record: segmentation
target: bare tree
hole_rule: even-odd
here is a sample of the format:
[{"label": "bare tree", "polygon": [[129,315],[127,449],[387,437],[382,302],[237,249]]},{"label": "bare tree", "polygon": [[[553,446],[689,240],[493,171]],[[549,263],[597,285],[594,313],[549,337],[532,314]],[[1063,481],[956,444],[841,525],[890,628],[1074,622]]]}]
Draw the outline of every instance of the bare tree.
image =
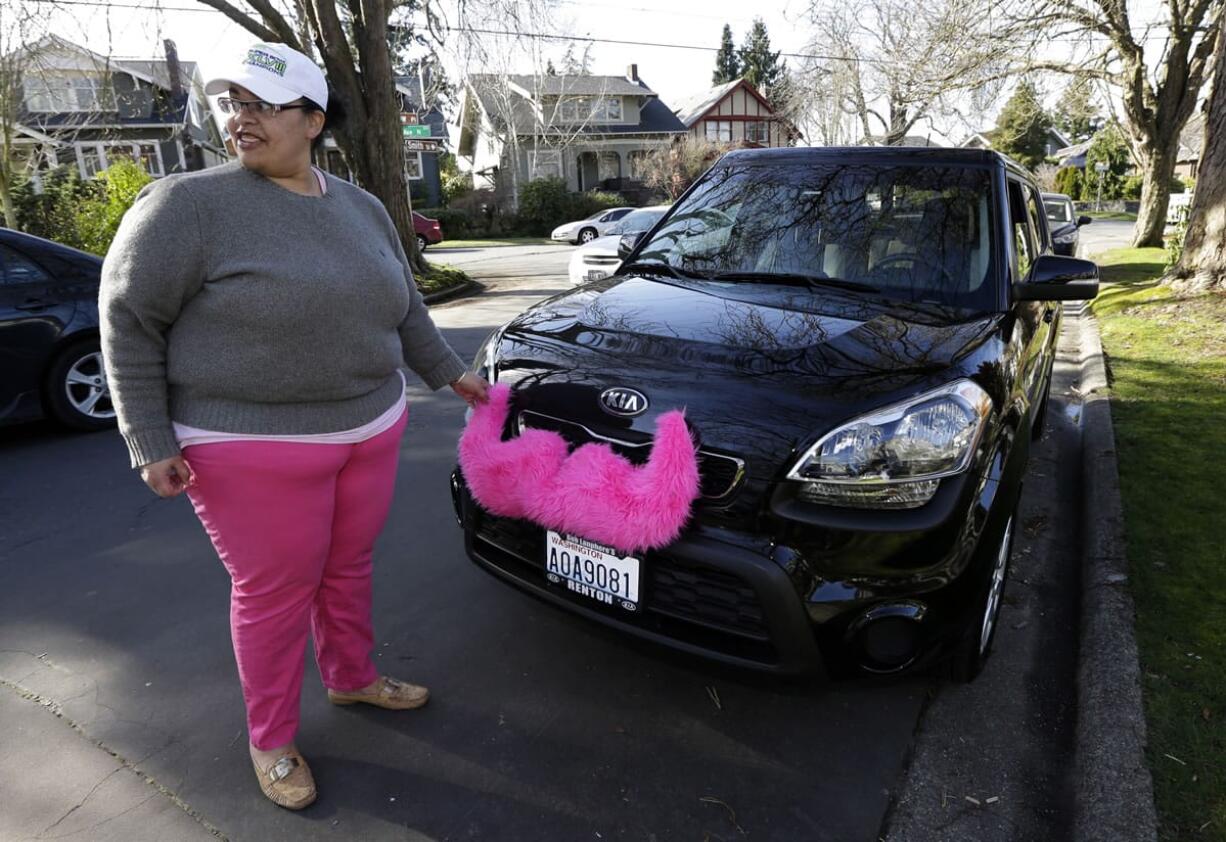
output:
[{"label": "bare tree", "polygon": [[991,18],[986,0],[940,0],[918,4],[902,0],[855,0],[835,4],[813,0],[808,14],[814,31],[808,51],[826,56],[806,65],[813,106],[832,115],[831,92],[822,90],[822,80],[828,80],[842,110],[856,119],[861,139],[897,146],[920,121],[954,108],[953,98],[980,89],[1007,55],[1006,46],[990,37]]},{"label": "bare tree", "polygon": [[1205,106],[1205,131],[1195,192],[1189,214],[1182,255],[1172,274],[1177,277],[1186,279],[1194,289],[1226,289],[1226,38],[1219,35],[1214,65],[1212,90]]},{"label": "bare tree", "polygon": [[1147,52],[1149,30],[1136,34],[1126,0],[1041,0],[1015,7],[1008,25],[997,35],[1013,42],[1018,55],[1041,55],[1043,43],[1052,39],[1080,38],[1082,45],[1072,60],[1061,61],[1027,58],[1017,61],[1012,70],[1048,70],[1087,80],[1100,80],[1112,86],[1122,99],[1125,130],[1143,178],[1141,202],[1133,239],[1133,246],[1161,246],[1180,134],[1196,105],[1222,25],[1224,0],[1174,0],[1162,5],[1167,18],[1158,27],[1166,32],[1161,50]]}]

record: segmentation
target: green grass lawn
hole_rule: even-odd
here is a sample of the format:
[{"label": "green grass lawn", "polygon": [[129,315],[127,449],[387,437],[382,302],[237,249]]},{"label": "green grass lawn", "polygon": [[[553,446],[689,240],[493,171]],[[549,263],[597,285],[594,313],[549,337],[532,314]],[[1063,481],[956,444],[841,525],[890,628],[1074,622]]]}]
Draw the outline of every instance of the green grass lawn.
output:
[{"label": "green grass lawn", "polygon": [[1135,222],[1138,215],[1134,212],[1106,211],[1086,211],[1081,214],[1089,216],[1094,219],[1104,220],[1127,221]]},{"label": "green grass lawn", "polygon": [[505,237],[501,238],[481,239],[446,239],[442,242],[427,249],[427,255],[435,251],[460,248],[474,248],[525,245],[562,245],[562,243],[547,238],[525,237]]},{"label": "green grass lawn", "polygon": [[1093,308],[1099,319],[1112,383],[1112,411],[1116,434],[1132,590],[1135,599],[1149,742],[1148,759],[1153,772],[1163,840],[1226,840],[1226,497],[1221,472],[1226,463],[1226,294],[1182,295],[1157,283],[1165,256],[1161,249],[1121,249],[1098,256],[1105,284]]},{"label": "green grass lawn", "polygon": [[464,284],[471,280],[467,274],[457,268],[444,264],[437,263],[430,260],[427,252],[427,262],[428,270],[415,276],[415,280],[420,291],[425,295],[441,291]]}]

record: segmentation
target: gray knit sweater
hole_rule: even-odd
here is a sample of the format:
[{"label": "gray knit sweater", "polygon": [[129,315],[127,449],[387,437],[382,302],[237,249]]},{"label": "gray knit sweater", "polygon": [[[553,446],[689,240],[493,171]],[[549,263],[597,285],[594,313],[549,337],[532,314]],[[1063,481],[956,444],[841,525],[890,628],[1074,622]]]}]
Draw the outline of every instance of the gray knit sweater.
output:
[{"label": "gray knit sweater", "polygon": [[466,366],[443,339],[422,302],[389,215],[373,195],[330,175],[326,195],[314,197],[297,194],[235,164],[166,178],[146,187],[124,218],[103,266],[100,300],[102,345],[112,397],[134,468],[178,454],[171,421],[222,432],[295,435],[334,432],[354,428],[375,419],[398,400],[402,382],[396,370],[405,363],[435,390],[462,376]]}]

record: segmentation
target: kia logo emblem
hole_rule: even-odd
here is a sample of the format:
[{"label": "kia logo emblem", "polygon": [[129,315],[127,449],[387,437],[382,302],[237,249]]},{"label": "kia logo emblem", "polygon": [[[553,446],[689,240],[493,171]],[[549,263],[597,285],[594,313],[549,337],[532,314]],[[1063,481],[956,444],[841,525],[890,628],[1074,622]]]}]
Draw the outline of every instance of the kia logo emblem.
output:
[{"label": "kia logo emblem", "polygon": [[611,414],[624,417],[633,417],[641,414],[647,409],[648,403],[646,396],[634,389],[617,387],[605,390],[600,396],[600,404],[603,409]]}]

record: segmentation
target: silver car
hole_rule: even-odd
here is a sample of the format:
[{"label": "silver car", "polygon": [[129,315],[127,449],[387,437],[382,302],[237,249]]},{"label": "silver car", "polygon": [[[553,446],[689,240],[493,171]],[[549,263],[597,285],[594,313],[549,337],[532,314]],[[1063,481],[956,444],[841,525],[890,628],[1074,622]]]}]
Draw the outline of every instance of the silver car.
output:
[{"label": "silver car", "polygon": [[645,232],[652,228],[667,211],[671,205],[663,204],[634,210],[608,229],[607,234],[582,246],[572,253],[568,272],[570,283],[579,284],[608,277],[619,267],[618,246],[621,236]]}]

